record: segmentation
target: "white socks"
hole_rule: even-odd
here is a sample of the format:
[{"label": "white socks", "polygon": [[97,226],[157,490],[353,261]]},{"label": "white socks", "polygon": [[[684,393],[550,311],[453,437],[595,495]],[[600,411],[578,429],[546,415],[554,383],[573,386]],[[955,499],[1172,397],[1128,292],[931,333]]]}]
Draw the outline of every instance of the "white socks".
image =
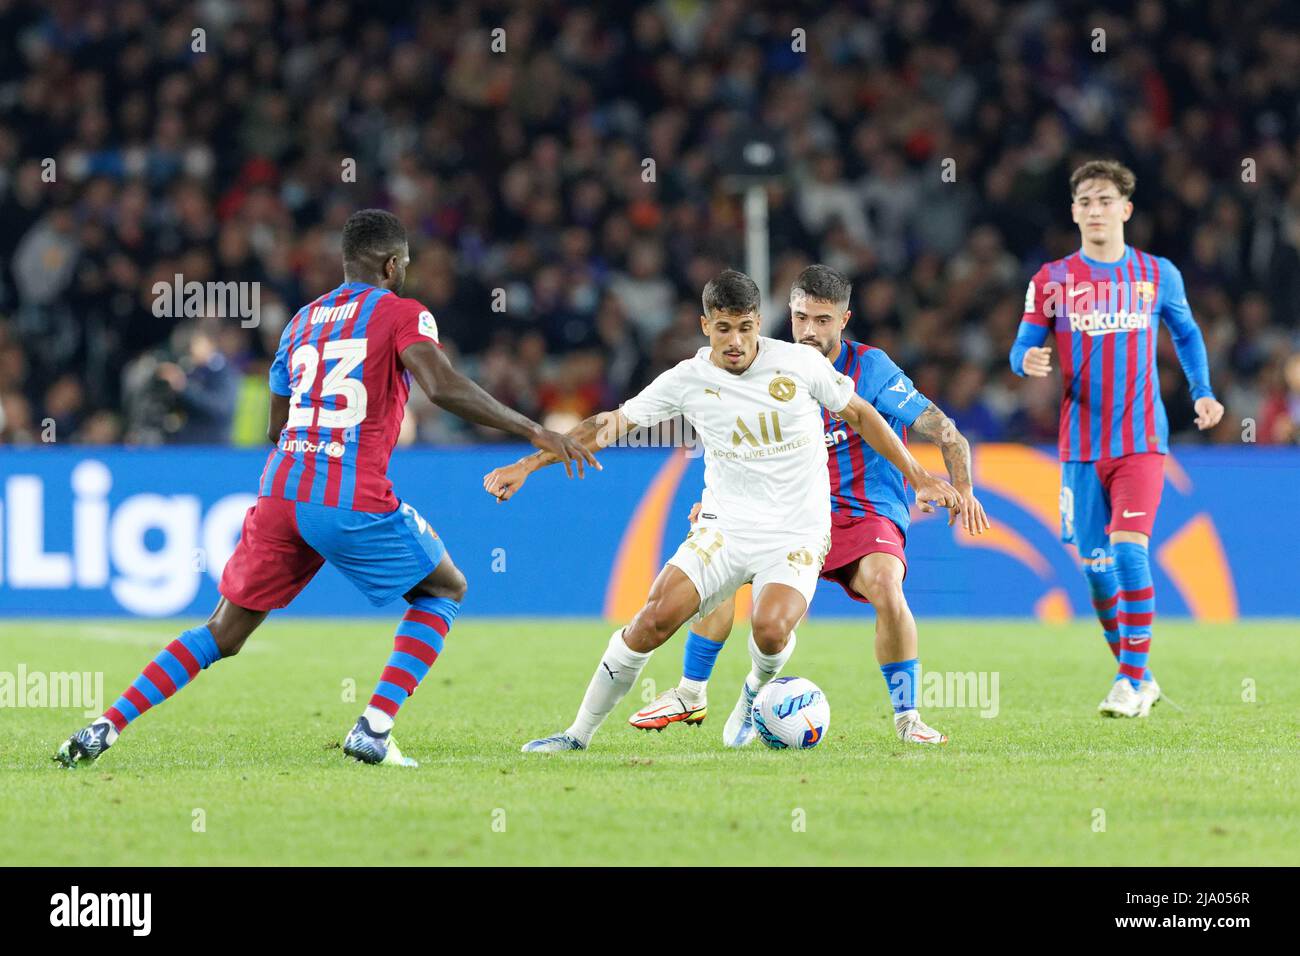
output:
[{"label": "white socks", "polygon": [[682,698],[693,705],[697,705],[706,698],[707,681],[694,680],[682,677],[677,688]]},{"label": "white socks", "polygon": [[785,647],[778,654],[766,655],[758,647],[751,631],[749,636],[748,645],[752,662],[751,671],[745,681],[751,691],[756,692],[778,675],[793,653],[796,645],[796,634],[793,630]]},{"label": "white socks", "polygon": [[638,652],[628,648],[623,639],[623,629],[619,628],[612,636],[586,692],[574,723],[565,733],[587,746],[596,730],[612,710],[634,684],[652,652]]},{"label": "white socks", "polygon": [[367,706],[363,714],[369,725],[376,734],[381,735],[391,730],[394,723],[393,717],[385,712],[372,706]]}]

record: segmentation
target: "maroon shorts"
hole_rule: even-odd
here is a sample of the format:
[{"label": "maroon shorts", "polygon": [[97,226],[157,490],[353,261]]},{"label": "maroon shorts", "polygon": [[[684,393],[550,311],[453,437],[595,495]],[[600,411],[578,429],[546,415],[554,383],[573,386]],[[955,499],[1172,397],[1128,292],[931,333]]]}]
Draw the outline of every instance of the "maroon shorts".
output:
[{"label": "maroon shorts", "polygon": [[1100,460],[1095,463],[1096,472],[1110,502],[1110,520],[1106,530],[1107,534],[1117,531],[1139,532],[1150,537],[1163,490],[1165,456],[1157,453],[1139,453],[1111,459]]},{"label": "maroon shorts", "polygon": [[246,514],[239,541],[223,572],[219,588],[220,593],[235,605],[251,610],[265,611],[286,607],[310,581],[325,561],[300,535],[296,517],[296,503],[276,497],[260,497]]},{"label": "maroon shorts", "polygon": [[906,536],[891,519],[878,515],[854,517],[832,512],[831,547],[822,566],[821,578],[839,583],[851,598],[862,603],[870,603],[867,598],[854,590],[851,583],[860,559],[869,554],[882,552],[893,555],[903,563],[905,576],[908,567],[904,549]]}]

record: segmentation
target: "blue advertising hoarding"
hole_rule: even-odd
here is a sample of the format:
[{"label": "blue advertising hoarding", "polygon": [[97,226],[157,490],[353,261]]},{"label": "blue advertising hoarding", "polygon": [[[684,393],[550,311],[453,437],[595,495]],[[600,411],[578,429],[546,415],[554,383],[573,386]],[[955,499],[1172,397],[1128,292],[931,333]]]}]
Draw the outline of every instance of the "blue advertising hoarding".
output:
[{"label": "blue advertising hoarding", "polygon": [[[116,449],[50,448],[0,450],[0,615],[11,617],[73,615],[206,616],[218,598],[217,583],[255,494],[265,452],[211,448]],[[397,450],[390,470],[397,492],[433,525],[470,581],[467,614],[629,617],[644,597],[651,579],[688,530],[687,515],[702,486],[702,460],[665,449],[611,449],[601,455],[604,470],[570,482],[557,467],[534,475],[516,499],[501,505],[481,490],[482,475],[525,451],[519,446]],[[1165,491],[1151,549],[1160,613],[1211,620],[1300,615],[1300,579],[1291,558],[1300,539],[1300,450],[1247,447],[1228,449],[1179,449],[1167,459]],[[1059,467],[1051,450],[1002,445],[975,449],[975,482],[995,528],[975,541],[931,515],[916,520],[908,536],[909,573],[905,589],[918,616],[1027,617],[1054,621],[1092,613],[1073,549],[1059,543],[1057,510]],[[380,614],[328,566],[285,613],[308,615]],[[811,613],[820,617],[862,614],[835,585],[822,582]],[[926,466],[943,471],[934,448],[915,447]]]}]

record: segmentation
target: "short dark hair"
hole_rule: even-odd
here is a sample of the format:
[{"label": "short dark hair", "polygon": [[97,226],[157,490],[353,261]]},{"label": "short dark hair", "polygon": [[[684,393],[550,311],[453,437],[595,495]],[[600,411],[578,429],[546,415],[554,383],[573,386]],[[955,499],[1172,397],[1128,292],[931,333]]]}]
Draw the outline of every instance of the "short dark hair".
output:
[{"label": "short dark hair", "polygon": [[343,263],[360,265],[369,270],[380,268],[389,257],[398,253],[407,242],[407,235],[399,219],[386,210],[372,208],[357,211],[350,216],[343,227],[342,238]]},{"label": "short dark hair", "polygon": [[1121,197],[1127,200],[1132,196],[1136,185],[1136,177],[1132,170],[1116,160],[1091,160],[1077,167],[1070,177],[1071,196],[1076,195],[1081,184],[1085,181],[1092,179],[1106,180],[1114,184]]},{"label": "short dark hair", "polygon": [[848,279],[837,271],[823,264],[813,264],[804,269],[798,276],[792,286],[792,291],[803,291],[808,298],[834,303],[843,308],[849,304],[852,286]]},{"label": "short dark hair", "polygon": [[726,270],[716,276],[707,283],[703,292],[702,303],[706,315],[721,312],[737,315],[741,315],[758,310],[761,296],[757,284],[747,275],[735,270]]}]

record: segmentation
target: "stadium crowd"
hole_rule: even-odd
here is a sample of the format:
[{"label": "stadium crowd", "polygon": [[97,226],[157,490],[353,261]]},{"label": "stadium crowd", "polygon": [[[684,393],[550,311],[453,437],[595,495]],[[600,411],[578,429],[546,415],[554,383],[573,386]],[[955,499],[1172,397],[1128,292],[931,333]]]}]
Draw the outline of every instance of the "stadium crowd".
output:
[{"label": "stadium crowd", "polygon": [[[1300,8],[1286,0],[1094,0],[1085,4],[996,0],[901,0],[777,5],[681,0],[642,3],[284,0],[0,0],[0,441],[264,443],[266,370],[281,329],[296,307],[340,283],[338,231],[349,212],[373,204],[394,210],[410,230],[413,261],[405,291],[433,310],[452,356],[497,397],[556,427],[613,404],[700,346],[699,291],[713,272],[745,265],[742,204],[731,171],[737,142],[758,134],[776,143],[783,172],[768,183],[772,281],[768,331],[782,334],[789,281],[809,261],[826,261],[854,279],[852,336],[885,348],[973,439],[1055,441],[1058,380],[1019,380],[1007,364],[1028,278],[1040,263],[1077,248],[1066,183],[1073,164],[1095,156],[1116,156],[1138,173],[1129,241],[1178,263],[1210,351],[1213,382],[1229,413],[1212,436],[1195,436],[1190,398],[1167,336],[1161,341],[1162,385],[1175,439],[1241,442],[1245,418],[1259,443],[1300,442]],[[155,284],[183,281],[258,283],[258,322],[160,315]],[[403,439],[440,443],[500,439],[441,413],[416,394]]]}]

